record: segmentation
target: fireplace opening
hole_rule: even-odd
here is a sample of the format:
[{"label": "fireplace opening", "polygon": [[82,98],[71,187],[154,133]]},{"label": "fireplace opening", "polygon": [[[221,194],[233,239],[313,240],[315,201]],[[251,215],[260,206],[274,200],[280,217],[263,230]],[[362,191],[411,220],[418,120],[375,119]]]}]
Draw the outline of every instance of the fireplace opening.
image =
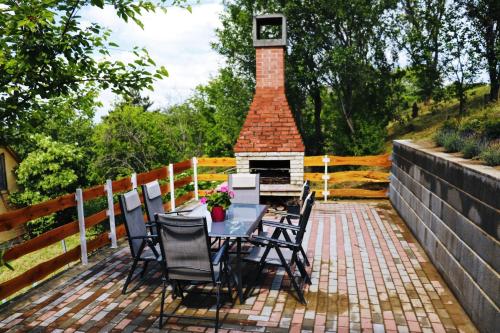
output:
[{"label": "fireplace opening", "polygon": [[290,160],[250,160],[250,173],[259,174],[260,176],[260,184],[290,184],[291,179],[290,176]]}]

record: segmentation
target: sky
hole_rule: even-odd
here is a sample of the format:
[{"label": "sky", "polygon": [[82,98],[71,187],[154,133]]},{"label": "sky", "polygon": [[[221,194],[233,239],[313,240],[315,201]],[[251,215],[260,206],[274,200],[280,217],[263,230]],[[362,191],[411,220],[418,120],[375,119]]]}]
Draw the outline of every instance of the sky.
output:
[{"label": "sky", "polygon": [[[190,96],[197,85],[207,83],[211,77],[215,76],[224,63],[223,58],[211,49],[210,43],[216,41],[215,29],[221,26],[219,16],[223,10],[223,5],[218,1],[201,1],[192,7],[192,13],[185,9],[173,7],[168,9],[167,14],[160,10],[155,13],[147,13],[142,16],[144,30],[132,22],[127,23],[118,18],[112,6],[107,6],[102,9],[95,7],[87,8],[80,13],[84,22],[88,24],[92,22],[101,24],[112,30],[110,40],[118,44],[118,48],[110,50],[112,60],[131,61],[135,57],[131,52],[133,46],[145,47],[158,66],[164,65],[169,73],[169,77],[154,82],[155,91],[144,90],[143,95],[148,95],[154,103],[154,107],[163,107],[182,102]],[[100,99],[104,106],[97,111],[94,119],[97,123],[103,115],[107,114],[117,97],[108,90],[101,93]]]}]

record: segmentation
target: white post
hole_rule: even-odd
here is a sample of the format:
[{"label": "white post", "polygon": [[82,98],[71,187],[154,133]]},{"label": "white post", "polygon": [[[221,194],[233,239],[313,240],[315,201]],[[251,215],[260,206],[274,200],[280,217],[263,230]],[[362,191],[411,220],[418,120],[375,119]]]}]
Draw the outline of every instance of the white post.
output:
[{"label": "white post", "polygon": [[323,189],[324,202],[327,202],[328,197],[329,193],[328,188],[328,181],[330,177],[328,174],[328,165],[330,161],[328,155],[325,155],[323,159],[324,165],[324,174],[322,177],[324,181],[324,191]]},{"label": "white post", "polygon": [[109,238],[111,239],[111,248],[117,248],[116,228],[115,221],[114,203],[113,200],[112,182],[109,178],[107,181],[106,179],[106,184],[104,187],[105,191],[107,195],[107,200],[108,208],[106,211],[106,215],[108,216],[110,228]]},{"label": "white post", "polygon": [[192,158],[192,162],[193,174],[194,184],[195,200],[197,201],[199,200],[198,191],[198,183],[197,164],[197,158],[195,157]]},{"label": "white post", "polygon": [[84,208],[83,193],[81,188],[77,188],[75,197],[77,204],[77,211],[79,226],[80,237],[81,257],[81,261],[83,265],[88,265],[87,248],[85,231]]},{"label": "white post", "polygon": [[137,187],[137,175],[134,171],[134,173],[132,173],[131,178],[132,189],[136,189]]},{"label": "white post", "polygon": [[174,170],[172,162],[170,165],[169,163],[169,176],[170,192],[170,196],[171,210],[174,211],[175,211],[176,207],[175,206],[175,191],[174,180],[175,182],[174,175]]}]

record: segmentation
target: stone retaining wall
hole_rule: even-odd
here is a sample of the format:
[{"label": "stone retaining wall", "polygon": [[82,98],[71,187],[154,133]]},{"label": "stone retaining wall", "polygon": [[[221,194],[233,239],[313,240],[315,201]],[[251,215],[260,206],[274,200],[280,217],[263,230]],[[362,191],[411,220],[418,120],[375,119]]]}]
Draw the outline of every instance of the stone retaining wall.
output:
[{"label": "stone retaining wall", "polygon": [[430,149],[426,149],[410,141],[394,141],[392,172],[390,187],[390,199],[394,207],[405,221],[479,329],[485,332],[497,332],[500,327],[500,202],[500,171],[490,167],[475,165],[472,162]]}]

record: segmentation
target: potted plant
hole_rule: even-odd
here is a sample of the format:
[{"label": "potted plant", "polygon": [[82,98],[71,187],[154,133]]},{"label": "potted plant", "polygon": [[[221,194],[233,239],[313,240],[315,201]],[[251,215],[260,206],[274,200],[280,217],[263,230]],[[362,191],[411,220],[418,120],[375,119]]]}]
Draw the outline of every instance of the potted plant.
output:
[{"label": "potted plant", "polygon": [[224,221],[225,217],[226,211],[231,204],[231,200],[234,196],[234,192],[229,190],[227,186],[222,186],[219,190],[207,192],[207,196],[201,198],[200,201],[202,204],[206,204],[208,210],[211,214],[212,220],[214,222],[219,222]]}]

